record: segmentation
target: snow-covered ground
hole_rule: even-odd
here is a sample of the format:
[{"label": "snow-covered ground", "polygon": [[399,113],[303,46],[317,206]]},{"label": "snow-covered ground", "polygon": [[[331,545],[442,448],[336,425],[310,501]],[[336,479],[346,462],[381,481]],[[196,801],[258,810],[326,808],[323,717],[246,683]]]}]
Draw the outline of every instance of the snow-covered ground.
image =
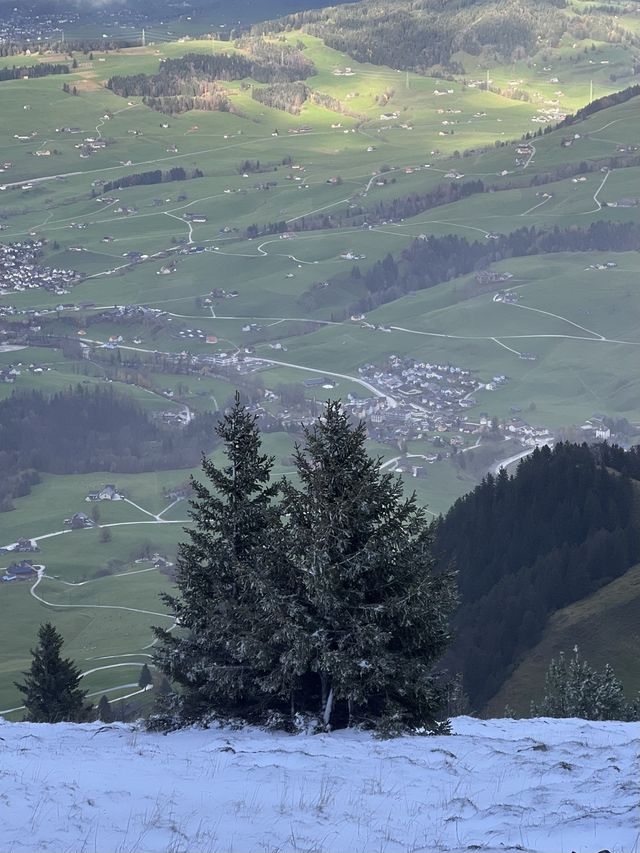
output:
[{"label": "snow-covered ground", "polygon": [[579,720],[482,721],[463,717],[454,720],[455,736],[377,741],[362,733],[346,732],[314,736],[289,736],[252,730],[192,730],[166,735],[149,734],[129,725],[36,725],[0,722],[0,850],[4,853],[40,851],[102,853],[136,851],[272,853],[324,851],[379,853],[400,851],[517,850],[592,853],[603,849],[628,853],[640,850],[638,723],[591,723]]}]

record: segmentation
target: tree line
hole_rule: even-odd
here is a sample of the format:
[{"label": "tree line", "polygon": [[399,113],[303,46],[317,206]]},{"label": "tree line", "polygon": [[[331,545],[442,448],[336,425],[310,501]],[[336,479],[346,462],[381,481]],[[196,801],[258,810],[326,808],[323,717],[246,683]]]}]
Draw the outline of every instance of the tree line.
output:
[{"label": "tree line", "polygon": [[251,93],[253,99],[269,107],[285,111],[294,115],[299,115],[303,104],[309,98],[310,88],[300,81],[282,83],[274,83],[265,87],[253,87]]},{"label": "tree line", "polygon": [[601,111],[626,102],[631,99],[640,95],[640,84],[636,84],[618,92],[610,94],[594,100],[583,107],[577,110],[575,114],[568,115],[560,122],[550,128],[545,128],[545,133],[560,128],[567,127],[584,120],[594,114]]},{"label": "tree line", "polygon": [[[600,220],[586,227],[540,229],[532,226],[519,228],[488,243],[479,241],[469,242],[466,238],[453,235],[438,237],[430,236],[415,240],[396,259],[390,254],[363,273],[357,265],[347,276],[363,287],[366,293],[348,307],[349,313],[364,313],[403,296],[410,292],[429,288],[441,283],[489,266],[493,262],[515,257],[564,252],[607,251],[636,251],[640,240],[640,225],[636,223]],[[299,298],[304,307],[313,307],[317,298],[317,292],[313,287]],[[337,283],[345,281],[343,276],[332,280]]]},{"label": "tree line", "polygon": [[[560,443],[552,450],[544,446],[519,463],[516,475],[509,477],[503,468],[497,477],[489,475],[469,494],[459,499],[438,523],[434,551],[442,567],[453,560],[457,568],[461,604],[454,618],[455,640],[445,663],[463,674],[465,688],[473,708],[478,709],[497,692],[521,656],[538,642],[551,613],[589,595],[624,572],[640,558],[640,537],[636,521],[637,501],[630,475],[612,472],[605,463],[613,455],[622,469],[627,462],[625,451]],[[637,450],[630,453],[628,463],[634,470],[640,456]]]},{"label": "tree line", "polygon": [[16,66],[0,68],[0,82],[5,81],[22,79],[23,77],[38,78],[51,75],[68,74],[70,69],[67,64],[42,63],[42,64],[30,66]]},{"label": "tree line", "polygon": [[164,60],[157,74],[115,75],[107,81],[107,87],[115,93],[123,97],[142,96],[147,105],[162,112],[177,113],[193,109],[229,111],[233,108],[225,90],[216,85],[217,81],[227,82],[249,79],[262,83],[277,85],[293,84],[315,73],[314,65],[299,51],[287,51],[283,49],[275,55],[263,53],[256,57],[248,57],[240,53],[200,54],[190,53],[180,58]]},{"label": "tree line", "polygon": [[122,176],[107,182],[102,186],[101,191],[103,194],[117,189],[177,181],[183,181],[189,178],[193,179],[203,177],[203,172],[196,168],[189,173],[182,167],[173,167],[169,170],[164,172],[160,170],[154,170]]}]

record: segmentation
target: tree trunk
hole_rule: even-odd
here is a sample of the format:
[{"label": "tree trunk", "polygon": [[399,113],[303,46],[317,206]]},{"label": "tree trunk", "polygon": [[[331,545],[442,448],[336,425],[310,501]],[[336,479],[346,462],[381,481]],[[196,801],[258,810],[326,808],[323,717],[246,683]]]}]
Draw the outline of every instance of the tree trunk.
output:
[{"label": "tree trunk", "polygon": [[326,729],[330,727],[330,721],[333,705],[333,687],[330,688],[325,704],[324,702],[323,721]]}]

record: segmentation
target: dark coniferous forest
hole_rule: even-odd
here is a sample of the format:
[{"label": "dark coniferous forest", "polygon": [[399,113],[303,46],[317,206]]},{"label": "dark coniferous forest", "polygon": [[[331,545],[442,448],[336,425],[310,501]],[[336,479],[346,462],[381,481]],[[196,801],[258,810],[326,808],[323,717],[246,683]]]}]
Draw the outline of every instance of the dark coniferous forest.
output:
[{"label": "dark coniferous forest", "polygon": [[216,419],[214,415],[205,414],[198,416],[179,433],[162,427],[135,403],[109,389],[88,390],[81,384],[74,388],[49,397],[37,392],[15,394],[0,404],[0,512],[13,509],[12,499],[29,493],[30,486],[39,481],[39,473],[67,474],[100,471],[131,473],[194,466],[199,463],[202,452],[210,452],[215,442],[214,426]]},{"label": "dark coniferous forest", "polygon": [[640,457],[637,451],[625,452],[618,447],[560,444],[553,451],[543,447],[521,462],[515,476],[509,478],[503,469],[497,477],[488,475],[474,491],[458,500],[437,526],[436,551],[442,567],[453,561],[457,569],[461,604],[455,619],[456,640],[446,662],[453,670],[463,672],[464,685],[473,708],[480,709],[508,677],[519,657],[538,642],[550,614],[587,596],[625,572],[640,558],[640,540],[635,514],[637,484],[630,478],[640,475]]}]

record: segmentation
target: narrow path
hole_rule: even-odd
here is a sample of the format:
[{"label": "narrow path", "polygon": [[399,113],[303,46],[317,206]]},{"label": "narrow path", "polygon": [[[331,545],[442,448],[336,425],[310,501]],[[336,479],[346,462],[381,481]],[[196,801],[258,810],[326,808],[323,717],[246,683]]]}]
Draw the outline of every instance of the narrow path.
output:
[{"label": "narrow path", "polygon": [[191,222],[175,215],[168,211],[163,211],[163,215],[170,217],[176,220],[182,224],[188,226],[188,237],[187,241],[189,245],[194,243],[193,236],[193,227]]},{"label": "narrow path", "polygon": [[522,167],[523,170],[527,169],[536,153],[536,149],[534,145],[530,144],[531,152],[526,162]]},{"label": "narrow path", "polygon": [[604,336],[574,322],[566,318],[551,312],[535,308],[518,303],[509,303],[514,307],[549,316],[567,323],[582,331],[594,336],[595,339],[602,341],[607,340]]},{"label": "narrow path", "polygon": [[129,504],[143,513],[149,516],[157,521],[161,521],[158,515],[151,512],[145,509],[127,498],[123,498],[123,501]]},{"label": "narrow path", "polygon": [[607,170],[600,184],[596,190],[593,196],[593,202],[597,205],[594,209],[580,213],[575,215],[587,215],[593,213],[598,212],[602,209],[602,205],[598,198],[599,193],[600,193],[613,170]]},{"label": "narrow path", "polygon": [[[491,471],[492,474],[497,475],[501,468],[505,468],[517,461],[533,453],[537,446],[536,447],[532,447],[497,462],[492,466]],[[540,446],[553,446],[553,441],[549,440],[540,444]]]},{"label": "narrow path", "polygon": [[65,609],[70,608],[119,610],[155,616],[161,618],[171,619],[173,622],[173,617],[167,614],[148,610],[117,605],[76,604],[60,604],[47,601],[37,594],[36,590],[44,576],[44,569],[38,570],[38,576],[36,581],[30,588],[30,593],[36,600],[49,607]]},{"label": "narrow path", "polygon": [[513,353],[519,356],[522,354],[518,351],[510,347],[503,343],[495,337],[491,338],[495,343]]},{"label": "narrow path", "polygon": [[536,204],[527,210],[520,214],[520,216],[525,216],[542,206],[552,199],[552,196],[549,196],[542,201]]},{"label": "narrow path", "polygon": [[[178,498],[172,502],[159,513],[157,514],[156,519],[161,520],[163,515],[173,507],[184,499]],[[217,404],[216,407],[217,409]]]},{"label": "narrow path", "polygon": [[[88,584],[96,583],[105,579],[102,577],[98,578],[94,578],[79,582],[70,582],[47,574],[45,569],[44,578],[48,580],[57,582],[67,586],[78,587],[84,586]],[[158,570],[154,566],[143,569],[135,570],[104,576],[114,578],[156,571]]]}]

